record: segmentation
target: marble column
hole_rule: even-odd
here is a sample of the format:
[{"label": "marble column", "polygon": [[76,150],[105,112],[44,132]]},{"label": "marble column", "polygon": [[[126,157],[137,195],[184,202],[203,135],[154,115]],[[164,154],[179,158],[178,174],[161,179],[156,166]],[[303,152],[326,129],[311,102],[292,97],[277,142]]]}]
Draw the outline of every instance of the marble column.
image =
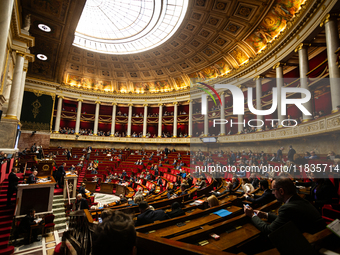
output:
[{"label": "marble column", "polygon": [[329,73],[330,85],[330,89],[332,108],[332,112],[336,112],[337,108],[340,104],[340,88],[339,84],[340,72],[337,62],[337,55],[336,50],[340,47],[338,29],[337,14],[327,14],[320,25],[325,27],[326,42],[327,48],[327,53]]},{"label": "marble column", "polygon": [[127,133],[127,137],[131,137],[131,133],[132,121],[132,108],[133,104],[129,103],[131,104],[128,104],[129,108],[128,115],[128,122]]},{"label": "marble column", "polygon": [[173,137],[176,138],[177,136],[177,125],[178,109],[178,102],[174,102],[174,113],[173,117],[174,115],[173,128]]},{"label": "marble column", "polygon": [[[301,43],[295,50],[295,52],[298,52],[299,59],[299,63],[300,83],[300,87],[308,90],[308,78],[307,74],[309,71],[308,52],[308,48],[311,44]],[[311,113],[313,113],[312,99],[302,105]],[[309,120],[313,119],[313,115],[306,115],[302,113],[303,118],[303,122],[309,121]]]},{"label": "marble column", "polygon": [[12,58],[10,54],[9,57],[6,69],[7,71],[7,76],[3,78],[6,79],[4,83],[3,95],[4,95],[6,101],[8,102],[10,97],[11,88],[12,84],[12,78],[10,73],[9,72],[9,67],[12,61]]},{"label": "marble column", "polygon": [[11,89],[10,98],[7,113],[5,118],[8,119],[18,119],[17,112],[17,108],[19,104],[22,81],[23,70],[24,64],[24,53],[18,52],[16,54],[16,61],[14,69],[12,86]]},{"label": "marble column", "polygon": [[[0,30],[2,34],[1,33],[0,42],[0,77],[2,76],[4,72],[5,64],[7,56],[7,40],[10,28],[10,25],[12,13],[14,2],[14,0],[3,0],[1,1],[0,2]],[[2,79],[7,79],[5,78],[7,77],[3,76]],[[2,82],[2,80],[0,80],[0,85]]]},{"label": "marble column", "polygon": [[[207,106],[204,110],[206,111],[203,113],[202,111],[202,114],[204,114],[204,127],[204,133],[203,133],[205,137],[208,136],[209,132],[209,121],[208,114],[209,102],[206,98]],[[205,93],[204,96],[205,97],[207,98],[207,96]]]},{"label": "marble column", "polygon": [[17,115],[19,122],[21,117],[22,106],[24,94],[25,83],[27,71],[28,71],[26,67],[24,67],[22,77],[20,93],[19,97],[20,96],[17,109]]},{"label": "marble column", "polygon": [[98,130],[99,116],[100,106],[101,102],[99,101],[97,101],[95,102],[96,106],[95,113],[94,128],[94,136],[97,136]]},{"label": "marble column", "polygon": [[[220,96],[222,103],[220,111],[220,119],[225,119],[225,92],[221,92],[220,95]],[[222,121],[222,124],[220,126],[220,134],[221,136],[226,135],[226,123]]]},{"label": "marble column", "polygon": [[192,137],[193,135],[193,101],[191,100],[189,100],[189,110],[188,117],[189,115],[188,130],[188,137]]},{"label": "marble column", "polygon": [[116,115],[116,111],[117,103],[112,103],[113,107],[112,112],[111,129],[111,133],[110,136],[114,136],[115,134],[115,125]]},{"label": "marble column", "polygon": [[76,121],[75,132],[76,135],[79,135],[80,125],[81,115],[82,101],[84,100],[80,99],[77,99],[78,102],[77,113]]},{"label": "marble column", "polygon": [[159,105],[159,113],[158,128],[158,137],[161,137],[162,135],[162,125],[163,109],[163,104],[159,103],[161,104],[157,104]]},{"label": "marble column", "polygon": [[143,137],[146,137],[147,131],[147,122],[148,108],[148,104],[144,104],[144,106],[143,104],[144,108],[143,123]]},{"label": "marble column", "polygon": [[238,134],[240,134],[244,129],[244,115],[238,115]]},{"label": "marble column", "polygon": [[62,102],[64,98],[63,96],[58,96],[58,102],[57,111],[55,123],[55,133],[59,133],[60,125],[61,116],[62,106]]},{"label": "marble column", "polygon": [[[255,76],[256,90],[256,109],[258,110],[262,110],[262,99],[261,101],[262,93],[262,76],[257,76],[256,78]],[[264,116],[262,115],[257,115],[257,119],[264,121]],[[259,126],[263,123],[260,121],[258,121],[257,125]],[[259,127],[258,126],[257,131],[261,131],[262,129],[263,128]]]},{"label": "marble column", "polygon": [[284,116],[280,113],[282,113],[281,104],[281,88],[285,87],[284,86],[283,71],[283,67],[285,64],[286,63],[278,62],[277,64],[273,66],[273,70],[274,68],[276,71],[276,78],[277,96],[277,119],[279,120],[278,127],[282,127],[281,123],[285,118],[287,116]]}]

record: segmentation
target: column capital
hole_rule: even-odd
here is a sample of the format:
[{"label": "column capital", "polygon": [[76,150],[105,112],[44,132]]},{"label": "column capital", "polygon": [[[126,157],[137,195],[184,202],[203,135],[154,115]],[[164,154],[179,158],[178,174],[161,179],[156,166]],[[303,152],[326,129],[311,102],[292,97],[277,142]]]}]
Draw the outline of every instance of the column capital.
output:
[{"label": "column capital", "polygon": [[322,27],[327,23],[329,22],[332,17],[336,17],[340,16],[336,13],[328,13],[328,15],[327,13],[323,19],[322,19],[320,23],[320,27]]},{"label": "column capital", "polygon": [[15,52],[17,56],[18,55],[22,57],[25,57],[26,53],[21,51],[16,50]]},{"label": "column capital", "polygon": [[225,91],[221,91],[223,92],[217,93],[222,96],[223,95],[225,95]]},{"label": "column capital", "polygon": [[117,105],[117,103],[115,102],[113,102],[112,105]]},{"label": "column capital", "polygon": [[178,102],[173,102],[173,105],[178,105]]},{"label": "column capital", "polygon": [[77,99],[78,102],[83,102],[83,99]]},{"label": "column capital", "polygon": [[128,104],[129,107],[134,105],[131,103]]},{"label": "column capital", "polygon": [[163,103],[159,103],[158,106],[163,106],[164,104]]},{"label": "column capital", "polygon": [[64,96],[59,95],[56,97],[63,99],[64,99]]},{"label": "column capital", "polygon": [[194,101],[192,99],[187,101],[188,103],[192,103]]},{"label": "column capital", "polygon": [[301,43],[295,48],[294,52],[298,52],[299,51],[303,48],[305,47],[309,47],[312,45],[309,43]]},{"label": "column capital", "polygon": [[257,76],[253,79],[254,81],[260,79],[264,78],[264,76],[260,75]]},{"label": "column capital", "polygon": [[101,104],[101,102],[99,101],[95,101],[95,104]]},{"label": "column capital", "polygon": [[287,63],[280,62],[276,63],[273,67],[273,69],[275,69],[279,67],[285,66],[286,64]]},{"label": "column capital", "polygon": [[148,107],[150,105],[146,104],[143,104],[144,107]]}]

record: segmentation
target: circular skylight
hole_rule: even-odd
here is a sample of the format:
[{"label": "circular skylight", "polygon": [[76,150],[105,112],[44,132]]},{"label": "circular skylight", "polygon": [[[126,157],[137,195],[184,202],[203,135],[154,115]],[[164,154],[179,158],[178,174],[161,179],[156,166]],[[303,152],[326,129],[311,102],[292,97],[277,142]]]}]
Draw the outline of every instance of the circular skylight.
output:
[{"label": "circular skylight", "polygon": [[176,31],[182,22],[187,10],[188,0],[87,0],[86,4],[76,29],[73,45],[90,50],[98,52],[116,54],[127,54],[145,51],[153,48],[161,44],[171,37]]}]

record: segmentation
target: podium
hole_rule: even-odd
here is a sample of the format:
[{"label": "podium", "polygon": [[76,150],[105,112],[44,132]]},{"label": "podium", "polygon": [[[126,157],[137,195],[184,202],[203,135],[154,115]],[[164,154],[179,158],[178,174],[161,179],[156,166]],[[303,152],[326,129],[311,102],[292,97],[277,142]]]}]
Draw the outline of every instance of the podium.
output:
[{"label": "podium", "polygon": [[31,209],[35,209],[37,214],[42,213],[52,213],[53,200],[54,190],[56,183],[52,176],[50,182],[42,182],[34,184],[18,184],[17,195],[18,207],[16,211],[16,216],[20,216],[28,214]]},{"label": "podium", "polygon": [[66,174],[64,177],[64,182],[63,195],[64,199],[68,199],[67,190],[67,188],[68,186],[69,196],[70,194],[69,198],[71,199],[76,197],[77,193],[77,184],[78,176],[75,174],[70,174],[70,172],[66,172]]}]

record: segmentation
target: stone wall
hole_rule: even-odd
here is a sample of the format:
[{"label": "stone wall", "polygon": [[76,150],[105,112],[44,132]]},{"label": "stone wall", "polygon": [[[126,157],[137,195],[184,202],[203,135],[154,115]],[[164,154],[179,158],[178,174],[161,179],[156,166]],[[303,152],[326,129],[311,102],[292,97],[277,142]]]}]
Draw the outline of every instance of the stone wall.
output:
[{"label": "stone wall", "polygon": [[36,145],[42,145],[44,149],[45,148],[49,148],[50,146],[50,133],[41,132],[37,132],[34,134],[32,134],[32,131],[22,131],[21,135],[19,140],[18,147],[20,151],[24,150],[26,148],[30,149],[33,144],[36,143]]}]

